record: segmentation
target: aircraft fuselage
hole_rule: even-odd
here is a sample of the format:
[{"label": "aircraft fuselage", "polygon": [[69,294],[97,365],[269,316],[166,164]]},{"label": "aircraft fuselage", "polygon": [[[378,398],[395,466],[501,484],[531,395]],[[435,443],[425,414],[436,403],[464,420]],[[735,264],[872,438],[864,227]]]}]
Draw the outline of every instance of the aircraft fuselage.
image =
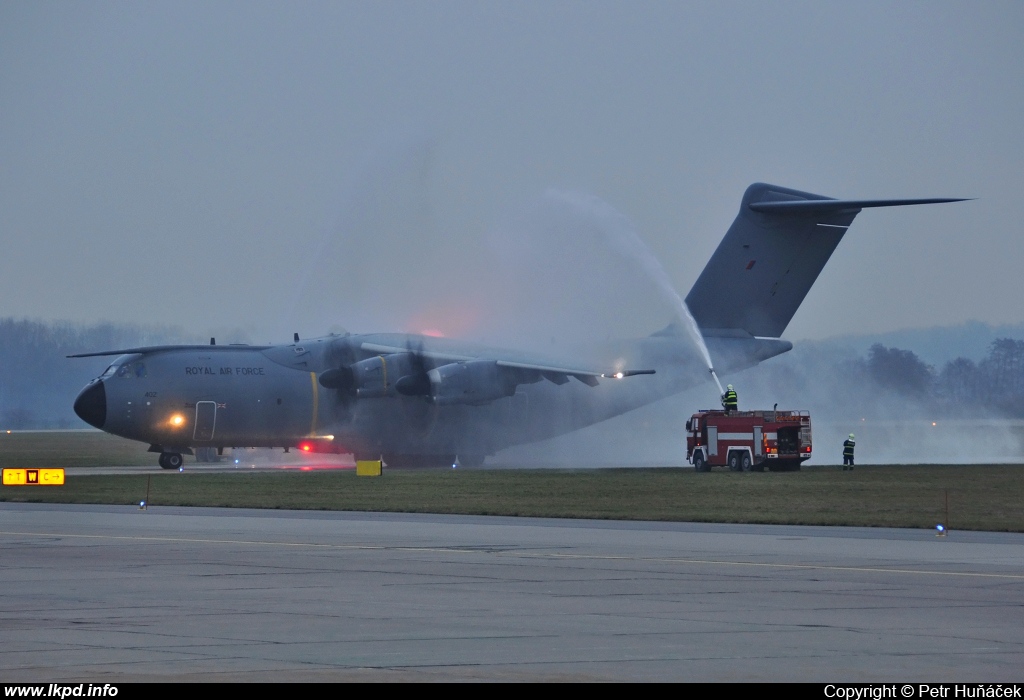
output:
[{"label": "aircraft fuselage", "polygon": [[[487,350],[464,343],[397,334],[332,336],[275,347],[205,346],[148,349],[119,356],[104,374],[85,387],[74,407],[83,420],[110,433],[154,445],[154,451],[188,453],[196,447],[294,447],[312,440],[317,449],[369,457],[381,455],[435,455],[442,461],[458,454],[477,459],[509,446],[552,437],[605,420],[707,380],[692,343],[682,335],[669,335],[610,345],[598,351],[609,363],[654,366],[657,375],[602,379],[593,386],[563,377],[538,375],[518,385],[506,396],[481,402],[442,404],[428,396],[405,396],[394,391],[397,375],[383,395],[365,397],[323,386],[319,378],[330,369],[366,361],[386,369],[383,355],[364,348],[417,345],[422,351],[487,355]],[[784,341],[769,341],[771,355],[789,348]],[[434,359],[431,368],[447,362]],[[739,355],[749,360],[749,349]]]}]

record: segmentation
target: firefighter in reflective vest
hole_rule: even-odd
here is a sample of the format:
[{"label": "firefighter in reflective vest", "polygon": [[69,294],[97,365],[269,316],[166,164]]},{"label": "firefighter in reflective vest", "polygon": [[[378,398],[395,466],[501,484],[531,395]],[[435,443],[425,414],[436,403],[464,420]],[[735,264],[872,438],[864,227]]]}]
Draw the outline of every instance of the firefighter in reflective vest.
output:
[{"label": "firefighter in reflective vest", "polygon": [[851,433],[843,445],[843,470],[854,470],[854,457],[855,441],[854,434]]},{"label": "firefighter in reflective vest", "polygon": [[722,395],[722,404],[726,412],[738,411],[738,395],[734,390],[733,385],[729,384],[727,387],[727,391]]}]

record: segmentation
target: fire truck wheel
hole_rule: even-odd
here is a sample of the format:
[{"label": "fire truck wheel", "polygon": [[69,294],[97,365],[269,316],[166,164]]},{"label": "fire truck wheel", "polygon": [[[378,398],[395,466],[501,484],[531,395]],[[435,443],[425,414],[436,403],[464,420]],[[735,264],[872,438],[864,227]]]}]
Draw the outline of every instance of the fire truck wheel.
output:
[{"label": "fire truck wheel", "polygon": [[707,464],[703,454],[701,451],[696,451],[693,455],[692,460],[694,468],[696,472],[704,472],[709,471],[709,467]]},{"label": "fire truck wheel", "polygon": [[743,471],[747,472],[751,471],[752,465],[750,455],[747,453],[743,453],[741,459],[741,467]]},{"label": "fire truck wheel", "polygon": [[728,462],[729,469],[732,471],[740,471],[740,458],[738,452],[733,451],[729,453]]}]

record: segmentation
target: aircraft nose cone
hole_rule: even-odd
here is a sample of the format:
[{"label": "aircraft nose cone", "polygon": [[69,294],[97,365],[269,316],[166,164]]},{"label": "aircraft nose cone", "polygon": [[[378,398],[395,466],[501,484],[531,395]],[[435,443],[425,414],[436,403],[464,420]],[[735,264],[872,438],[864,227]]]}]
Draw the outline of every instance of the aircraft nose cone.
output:
[{"label": "aircraft nose cone", "polygon": [[84,389],[77,398],[74,404],[74,411],[85,422],[97,428],[102,428],[105,422],[107,410],[106,392],[102,381],[97,381]]}]

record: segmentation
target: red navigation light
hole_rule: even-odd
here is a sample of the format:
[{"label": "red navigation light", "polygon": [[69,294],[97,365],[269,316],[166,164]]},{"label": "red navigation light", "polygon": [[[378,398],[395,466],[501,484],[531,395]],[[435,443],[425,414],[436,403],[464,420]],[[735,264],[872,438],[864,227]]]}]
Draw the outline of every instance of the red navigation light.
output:
[{"label": "red navigation light", "polygon": [[304,442],[299,444],[299,449],[304,452],[311,452],[313,448],[312,443]]}]

